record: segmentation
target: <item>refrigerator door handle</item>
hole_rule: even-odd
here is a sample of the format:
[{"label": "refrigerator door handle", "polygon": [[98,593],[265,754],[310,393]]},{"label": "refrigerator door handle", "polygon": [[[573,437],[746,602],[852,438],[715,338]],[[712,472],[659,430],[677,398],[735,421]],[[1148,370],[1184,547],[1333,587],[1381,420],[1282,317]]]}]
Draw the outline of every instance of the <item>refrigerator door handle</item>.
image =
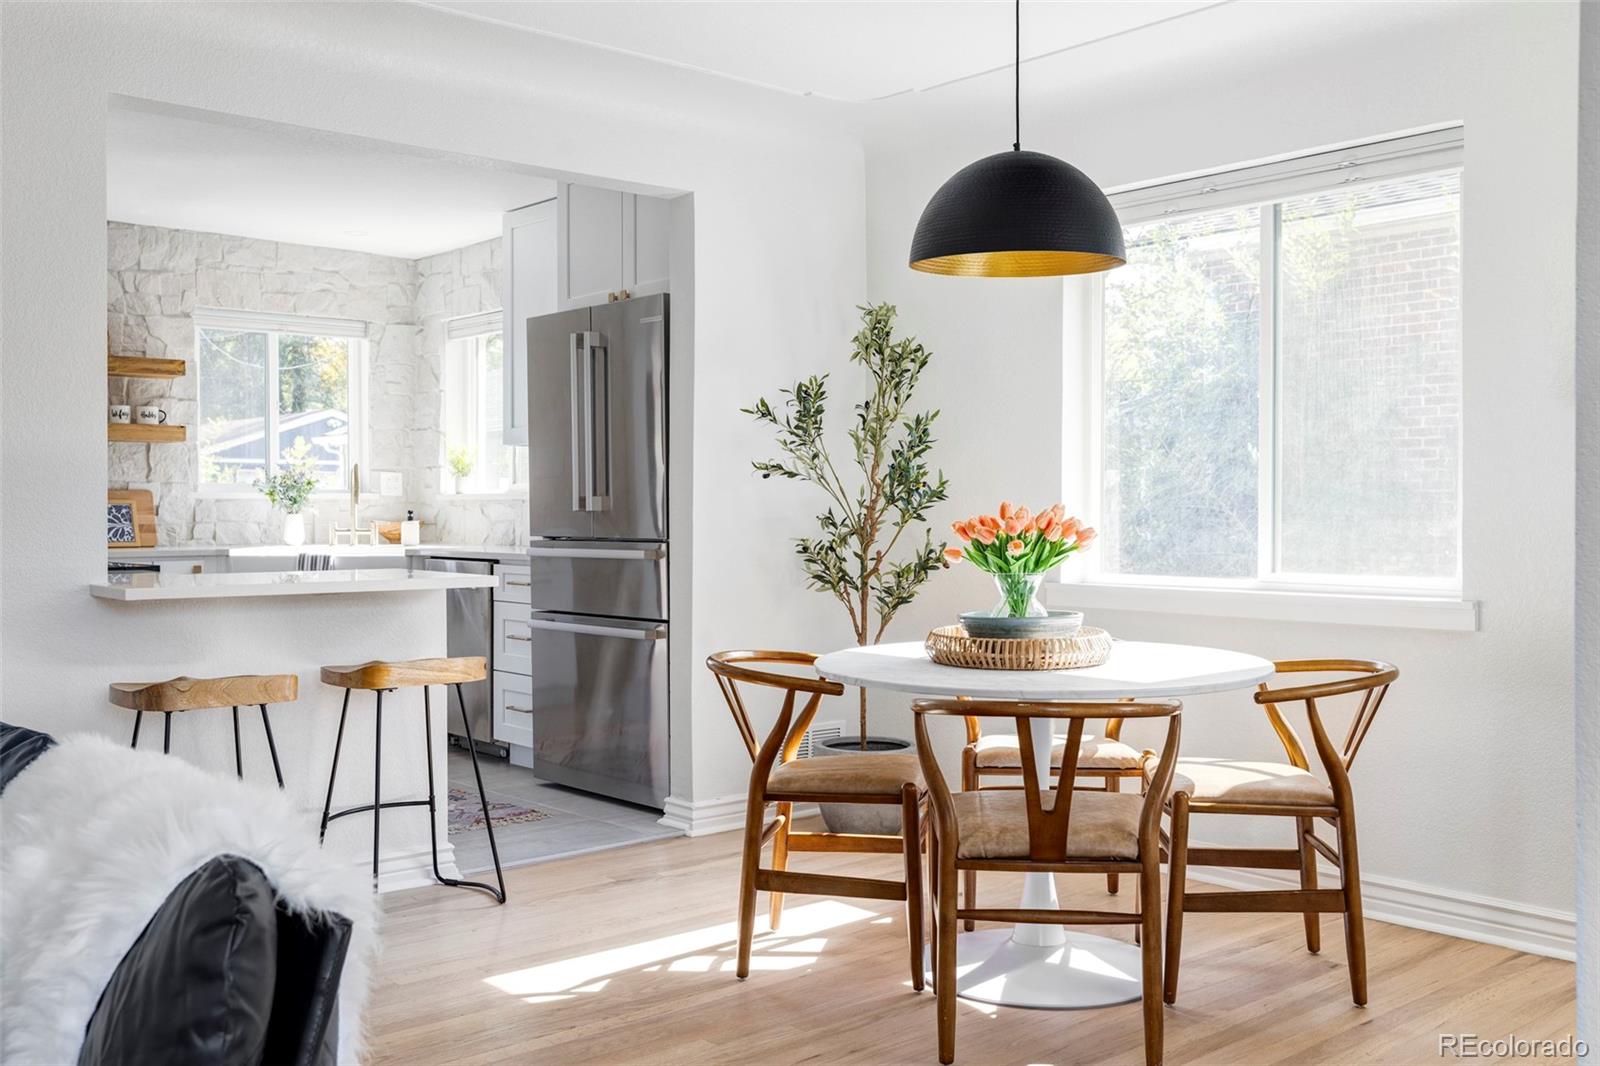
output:
[{"label": "refrigerator door handle", "polygon": [[[665,557],[666,552],[664,547],[657,545],[633,547],[565,546],[547,546],[543,541],[529,545],[528,554],[533,557],[584,559],[604,559],[654,561]],[[507,580],[508,585],[517,583]],[[526,585],[532,582],[521,582]]]},{"label": "refrigerator door handle", "polygon": [[609,360],[607,339],[599,333],[591,333],[587,344],[588,360],[587,394],[585,398],[588,480],[588,510],[595,511],[608,509],[610,491]]},{"label": "refrigerator door handle", "polygon": [[623,627],[560,621],[535,618],[526,623],[532,628],[591,636],[610,637],[633,640],[650,641],[664,639],[667,635],[667,626],[657,625],[644,628]]},{"label": "refrigerator door handle", "polygon": [[587,474],[584,468],[587,448],[583,438],[587,422],[585,403],[589,339],[595,335],[585,332],[569,333],[571,422],[571,442],[570,459],[572,478],[572,511],[585,511],[589,509],[585,491]]}]

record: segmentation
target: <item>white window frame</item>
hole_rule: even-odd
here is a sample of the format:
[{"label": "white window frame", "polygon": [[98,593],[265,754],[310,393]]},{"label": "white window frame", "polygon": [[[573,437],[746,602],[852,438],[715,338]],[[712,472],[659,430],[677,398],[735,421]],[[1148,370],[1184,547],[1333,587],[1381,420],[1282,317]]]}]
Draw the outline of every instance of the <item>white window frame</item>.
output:
[{"label": "white window frame", "polygon": [[[1276,565],[1281,551],[1278,374],[1276,295],[1279,215],[1282,201],[1344,185],[1366,184],[1408,175],[1462,169],[1462,129],[1454,127],[1259,165],[1239,170],[1141,186],[1110,196],[1125,226],[1245,204],[1261,206],[1261,321],[1274,326],[1262,329],[1258,368],[1258,501],[1257,574],[1252,578],[1213,578],[1106,573],[1100,569],[1100,557],[1092,550],[1063,570],[1065,580],[1046,592],[1051,603],[1065,605],[1456,630],[1477,629],[1477,604],[1462,598],[1463,514],[1457,517],[1456,573],[1437,579],[1279,572]],[[1104,277],[1102,273],[1078,290],[1087,301],[1085,339],[1088,344],[1083,447],[1076,449],[1084,466],[1077,472],[1090,524],[1101,524],[1104,486]],[[1458,463],[1457,506],[1464,509],[1463,487]]]},{"label": "white window frame", "polygon": [[[528,485],[514,480],[505,490],[455,492],[449,471],[448,456],[449,441],[446,406],[451,377],[448,366],[442,365],[440,401],[441,409],[439,441],[440,482],[438,489],[441,495],[457,499],[519,499],[527,497]],[[451,344],[469,340],[482,343],[483,338],[496,334],[504,335],[502,311],[490,311],[451,319],[446,322],[444,351],[441,355],[441,364],[449,361]],[[470,375],[471,398],[468,407],[473,422],[468,435],[475,441],[481,436],[478,420],[485,410],[479,392],[481,374]],[[502,441],[502,447],[527,449],[525,445],[508,444]],[[502,340],[502,359],[511,357]],[[513,456],[513,471],[517,470],[514,451]],[[526,455],[522,461],[525,469],[528,461]]]},{"label": "white window frame", "polygon": [[[223,330],[266,333],[268,338],[266,441],[276,443],[280,424],[278,344],[280,334],[349,339],[348,356],[350,463],[366,466],[369,452],[368,408],[369,324],[359,320],[208,308],[195,310],[193,317],[196,359],[196,412],[203,410],[204,379],[197,371],[201,330]],[[261,493],[247,485],[205,483],[196,474],[196,494],[216,498],[258,498]],[[314,494],[315,498],[344,498],[349,492],[344,488],[320,488]],[[276,471],[279,458],[269,446],[266,459],[268,475]],[[195,447],[199,448],[198,427],[195,432]]]}]

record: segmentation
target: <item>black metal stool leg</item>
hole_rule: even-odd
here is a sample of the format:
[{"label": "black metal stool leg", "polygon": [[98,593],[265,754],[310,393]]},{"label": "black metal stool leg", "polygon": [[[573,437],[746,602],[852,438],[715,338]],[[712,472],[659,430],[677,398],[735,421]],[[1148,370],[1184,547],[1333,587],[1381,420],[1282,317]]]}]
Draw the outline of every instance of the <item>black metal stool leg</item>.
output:
[{"label": "black metal stool leg", "polygon": [[350,690],[346,689],[344,694],[337,734],[328,787],[319,833],[319,843],[324,839],[330,819],[331,803],[344,730],[350,697]]},{"label": "black metal stool leg", "polygon": [[375,751],[374,774],[372,875],[374,890],[378,890],[378,873],[380,849],[381,791],[381,734],[383,703],[383,690],[376,690],[375,737],[374,747]]},{"label": "black metal stool leg", "polygon": [[[439,883],[447,886],[478,889],[493,895],[498,903],[504,903],[506,897],[493,835],[492,826],[489,822],[487,805],[482,788],[481,774],[478,775],[478,787],[484,806],[485,822],[500,888],[496,888],[484,883],[443,877],[438,865],[436,830],[434,819],[436,796],[432,763],[431,710],[430,689],[424,685],[425,735],[427,746],[428,784],[430,823],[430,840],[433,850],[433,864],[434,874]],[[468,742],[470,750],[473,742],[469,731]],[[476,754],[473,748],[475,772],[476,768]],[[457,686],[458,699],[461,692]],[[448,718],[448,696],[446,713]]]},{"label": "black metal stool leg", "polygon": [[[476,782],[498,884],[498,890],[491,889],[499,903],[505,903],[506,895],[503,874],[499,858],[485,790],[469,716],[466,711],[461,684],[457,682],[454,687],[464,726],[468,750],[471,757]],[[475,885],[483,888],[488,889],[487,885]]]},{"label": "black metal stool leg", "polygon": [[138,742],[143,711],[135,711],[135,720],[130,747],[136,749]]},{"label": "black metal stool leg", "polygon": [[164,720],[163,754],[170,754],[171,725],[171,720],[172,712],[163,712]]},{"label": "black metal stool leg", "polygon": [[243,780],[242,759],[242,751],[240,734],[238,706],[234,705],[232,709],[232,722],[236,761],[236,772],[239,779]]},{"label": "black metal stool leg", "polygon": [[277,783],[281,790],[285,786],[271,728],[266,704],[261,704],[259,706],[266,737]]},{"label": "black metal stool leg", "polygon": [[[433,752],[431,722],[431,686],[424,685],[422,690],[424,703],[425,745],[425,760],[428,788],[427,792],[430,840],[433,873],[438,882],[449,883],[439,869],[437,845],[436,812],[436,796],[434,772],[432,758]],[[448,777],[447,779],[447,798],[448,796]],[[448,797],[445,809],[448,809]]]}]

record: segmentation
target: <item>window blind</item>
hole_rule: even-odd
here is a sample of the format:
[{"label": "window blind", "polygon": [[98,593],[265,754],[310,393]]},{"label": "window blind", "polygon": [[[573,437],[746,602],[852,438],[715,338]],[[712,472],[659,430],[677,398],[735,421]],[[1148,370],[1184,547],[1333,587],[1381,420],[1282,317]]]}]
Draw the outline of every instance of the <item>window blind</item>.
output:
[{"label": "window blind", "polygon": [[1110,200],[1125,225],[1173,215],[1266,202],[1345,185],[1361,183],[1462,166],[1463,128],[1455,126],[1424,133],[1383,139],[1261,164],[1145,184],[1108,194]]},{"label": "window blind", "polygon": [[453,341],[500,331],[502,327],[502,315],[500,311],[491,311],[451,319],[446,322],[446,339]]},{"label": "window blind", "polygon": [[267,331],[324,337],[367,338],[369,334],[369,324],[361,320],[299,315],[273,312],[207,308],[195,310],[194,321],[197,328],[242,331]]}]

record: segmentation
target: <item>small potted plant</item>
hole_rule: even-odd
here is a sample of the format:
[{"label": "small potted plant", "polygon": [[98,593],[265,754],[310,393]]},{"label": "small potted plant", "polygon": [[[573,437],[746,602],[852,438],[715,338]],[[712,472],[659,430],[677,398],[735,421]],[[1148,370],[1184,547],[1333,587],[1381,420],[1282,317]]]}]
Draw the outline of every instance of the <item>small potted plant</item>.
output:
[{"label": "small potted plant", "polygon": [[449,450],[447,458],[449,467],[455,479],[455,494],[461,494],[465,491],[464,487],[466,479],[472,474],[475,464],[475,460],[471,451],[465,447],[456,447]]},{"label": "small potted plant", "polygon": [[992,576],[1002,599],[989,613],[992,617],[1011,618],[1043,617],[1048,613],[1036,596],[1043,578],[1070,555],[1087,547],[1095,537],[1095,530],[1068,516],[1060,502],[1037,515],[1004,500],[995,515],[977,515],[952,525],[953,532],[965,543],[964,547],[946,549],[946,557],[952,561],[965,560]]},{"label": "small potted plant", "polygon": [[303,438],[297,438],[295,445],[284,452],[278,472],[269,477],[255,480],[254,487],[265,495],[271,505],[285,513],[283,536],[285,544],[295,546],[303,544],[306,538],[303,512],[319,484],[315,465],[309,454],[309,446]]}]

